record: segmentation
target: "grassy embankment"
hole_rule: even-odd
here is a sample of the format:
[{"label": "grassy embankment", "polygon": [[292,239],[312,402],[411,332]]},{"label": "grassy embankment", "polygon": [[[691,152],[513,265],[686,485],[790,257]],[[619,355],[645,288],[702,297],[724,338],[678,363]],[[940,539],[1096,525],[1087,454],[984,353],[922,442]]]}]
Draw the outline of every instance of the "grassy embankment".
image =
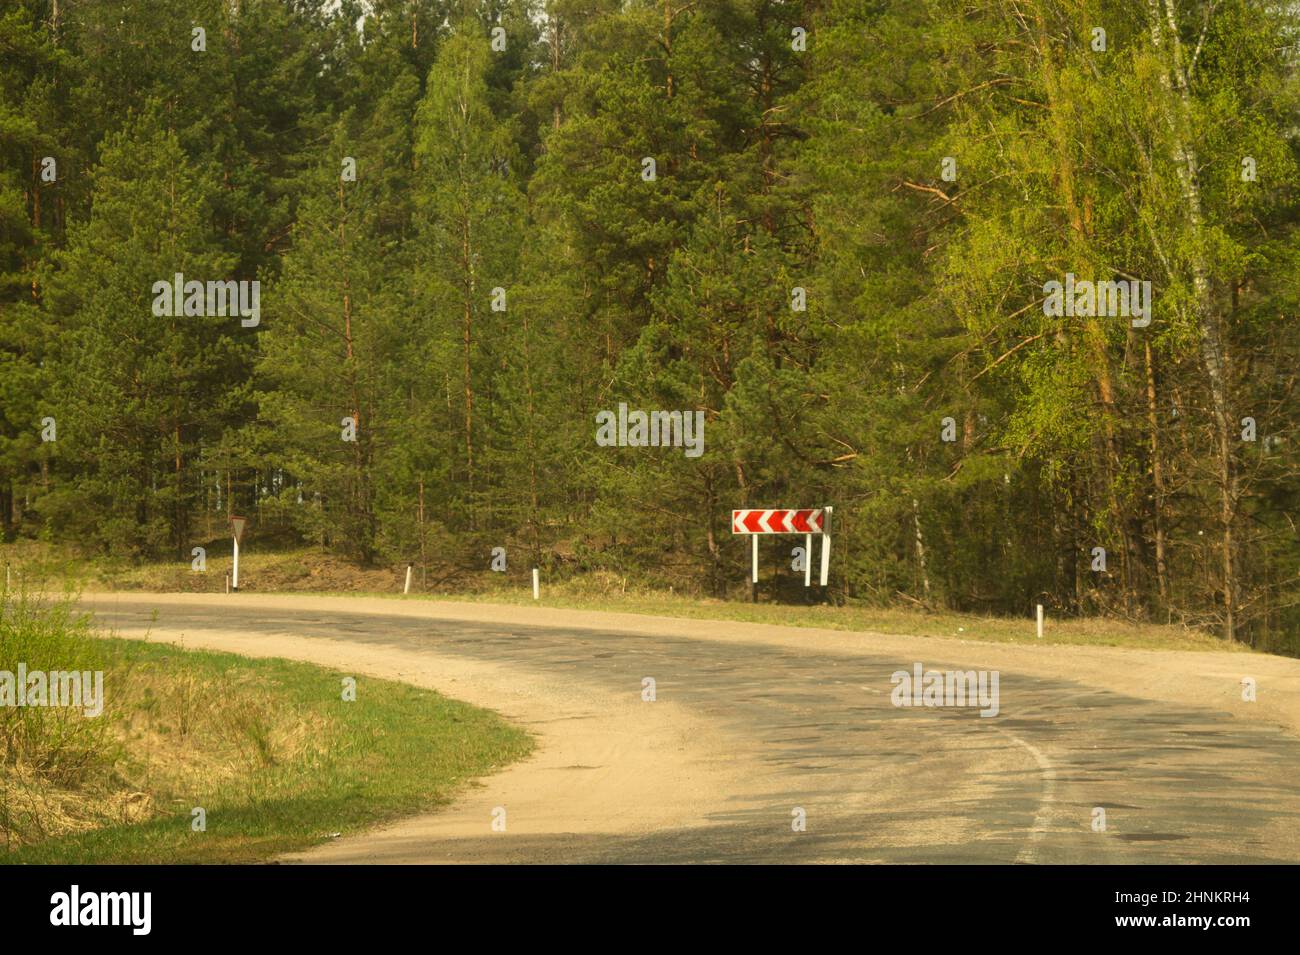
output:
[{"label": "grassy embankment", "polygon": [[[624,576],[596,573],[559,581],[543,579],[541,605],[571,609],[602,610],[674,617],[816,627],[849,631],[948,637],[989,642],[1039,644],[1032,617],[1011,618],[852,603],[836,607],[714,599],[641,587]],[[205,574],[194,573],[187,562],[133,564],[125,561],[70,559],[44,544],[0,547],[0,560],[10,559],[27,577],[44,585],[74,584],[88,590],[139,590],[155,592],[223,592],[230,556],[210,552]],[[250,592],[271,592],[367,595],[402,599],[403,568],[363,569],[317,548],[265,551],[249,548],[241,556],[241,589]],[[1061,619],[1049,612],[1042,645],[1082,645],[1235,652],[1249,649],[1195,628],[1101,618]],[[419,593],[421,582],[417,571],[411,599],[451,600],[533,605],[529,569],[512,565],[510,574],[490,573],[485,564],[479,573],[445,568],[429,575],[430,592]]]},{"label": "grassy embankment", "polygon": [[[403,684],[357,676],[356,702],[342,700],[342,673],[277,659],[254,660],[223,653],[187,651],[168,644],[97,637],[69,605],[9,593],[0,596],[0,671],[68,670],[103,671],[105,707],[98,719],[68,708],[0,706],[0,863],[256,862],[401,815],[445,804],[457,787],[527,754],[533,744],[528,736],[491,713]],[[194,808],[206,810],[206,831],[194,831]]]}]

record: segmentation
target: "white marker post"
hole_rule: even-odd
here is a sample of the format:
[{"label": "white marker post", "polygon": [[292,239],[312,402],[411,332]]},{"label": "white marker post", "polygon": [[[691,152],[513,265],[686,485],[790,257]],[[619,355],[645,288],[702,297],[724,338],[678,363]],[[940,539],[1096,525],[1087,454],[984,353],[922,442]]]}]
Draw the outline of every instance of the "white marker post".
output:
[{"label": "white marker post", "polygon": [[811,586],[811,568],[813,535],[810,533],[805,536],[805,554],[804,585],[806,588]]},{"label": "white marker post", "polygon": [[751,587],[751,602],[757,602],[757,587],[759,576],[759,553],[758,534],[752,535],[752,564]]},{"label": "white marker post", "polygon": [[833,507],[827,505],[825,512],[824,530],[822,537],[820,576],[820,585],[823,589],[827,587],[828,582],[831,539],[830,534]]},{"label": "white marker post", "polygon": [[535,600],[539,600],[540,595],[539,590],[539,572],[538,568],[533,568],[532,573],[533,595]]},{"label": "white marker post", "polygon": [[233,543],[232,590],[237,592],[239,580],[238,575],[240,542],[246,523],[246,518],[232,515],[231,520]]},{"label": "white marker post", "polygon": [[412,570],[412,565],[408,564],[406,571],[404,590],[404,595],[409,594],[411,582]]},{"label": "white marker post", "polygon": [[1036,620],[1037,638],[1041,639],[1043,635],[1044,615],[1044,609],[1042,604],[1038,603],[1036,606]]}]

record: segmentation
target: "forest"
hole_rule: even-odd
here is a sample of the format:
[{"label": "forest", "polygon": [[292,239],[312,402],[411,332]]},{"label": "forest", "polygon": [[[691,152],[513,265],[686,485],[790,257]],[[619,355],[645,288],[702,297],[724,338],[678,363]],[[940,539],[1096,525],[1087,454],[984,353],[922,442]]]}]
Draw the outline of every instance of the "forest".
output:
[{"label": "forest", "polygon": [[[1300,6],[1287,0],[4,0],[0,17],[0,534],[108,555],[187,562],[193,546],[228,538],[227,517],[246,513],[262,538],[324,547],[360,564],[487,569],[493,547],[505,547],[519,573],[614,574],[712,597],[748,594],[748,539],[731,533],[732,508],[834,506],[833,598],[1023,616],[1041,601],[1055,613],[1183,623],[1262,648],[1300,653],[1300,400],[1300,194]],[[600,435],[622,408],[688,427],[700,450]]]}]

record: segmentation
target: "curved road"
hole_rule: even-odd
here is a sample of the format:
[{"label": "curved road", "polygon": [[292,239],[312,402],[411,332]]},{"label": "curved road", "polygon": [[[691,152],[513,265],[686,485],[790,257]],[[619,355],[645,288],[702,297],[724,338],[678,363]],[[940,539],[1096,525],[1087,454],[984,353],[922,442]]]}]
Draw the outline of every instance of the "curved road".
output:
[{"label": "curved road", "polygon": [[[987,647],[942,640],[429,602],[239,594],[234,596],[90,595],[82,603],[117,632],[254,655],[299,658],[353,673],[406,680],[500,712],[539,736],[536,755],[466,789],[448,809],[370,832],[351,833],[290,860],[314,862],[617,862],[1247,863],[1300,861],[1300,741],[1291,729],[1229,712],[1241,667],[1263,669],[1274,686],[1300,687],[1300,663],[1269,657],[1060,648]],[[976,709],[894,707],[890,674],[920,661],[927,669],[974,668],[1001,660],[999,716],[983,719]],[[1140,693],[1109,688],[1107,667],[1121,685],[1138,665],[1154,674]],[[507,831],[490,830],[496,806],[507,808]],[[642,678],[655,679],[656,701],[642,700]],[[1107,813],[1104,833],[1091,825],[1097,806]],[[794,832],[791,819],[802,809],[807,830]]]}]

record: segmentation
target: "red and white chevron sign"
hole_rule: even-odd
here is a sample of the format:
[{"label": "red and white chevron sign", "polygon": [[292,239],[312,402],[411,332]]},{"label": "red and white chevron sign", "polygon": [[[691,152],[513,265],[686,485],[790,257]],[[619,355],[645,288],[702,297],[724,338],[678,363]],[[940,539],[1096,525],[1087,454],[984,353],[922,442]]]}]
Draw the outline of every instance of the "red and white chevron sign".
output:
[{"label": "red and white chevron sign", "polygon": [[814,509],[741,509],[732,511],[733,534],[742,534],[825,533],[825,515],[823,507]]}]

